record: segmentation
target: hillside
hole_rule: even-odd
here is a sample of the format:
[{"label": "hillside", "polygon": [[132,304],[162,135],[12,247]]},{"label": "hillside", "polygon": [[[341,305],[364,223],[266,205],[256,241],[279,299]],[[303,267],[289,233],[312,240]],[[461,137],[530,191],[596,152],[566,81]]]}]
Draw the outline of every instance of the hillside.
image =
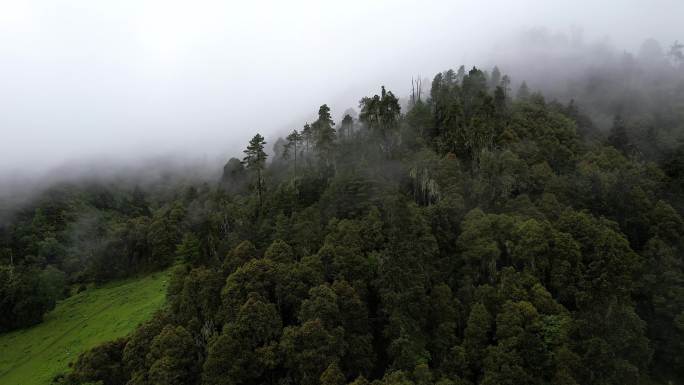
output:
[{"label": "hillside", "polygon": [[126,335],[141,322],[149,318],[151,314],[163,304],[169,274],[163,272],[150,275],[143,278],[114,282],[99,288],[90,289],[69,298],[57,304],[56,308],[45,316],[45,321],[34,327],[0,335],[0,383],[4,385],[47,385],[55,375],[66,370],[69,362],[73,360],[83,351],[105,341]]},{"label": "hillside", "polygon": [[[171,178],[159,186],[130,183],[74,183],[54,187],[17,212],[0,233],[0,315],[0,330],[21,329],[46,321],[21,343],[9,339],[1,349],[22,345],[15,356],[2,359],[16,365],[11,378],[0,376],[0,384],[23,384],[21,380],[39,373],[46,379],[73,361],[74,365],[51,385],[257,385],[510,385],[642,385],[651,381],[680,384],[684,378],[684,97],[684,77],[653,92],[672,96],[654,110],[617,112],[607,133],[599,130],[580,103],[552,100],[522,84],[515,94],[506,74],[462,67],[435,74],[429,92],[416,91],[404,108],[393,92],[380,85],[378,94],[361,97],[358,112],[351,110],[338,122],[327,103],[318,107],[317,118],[279,139],[256,134],[245,146],[244,157],[228,159],[221,178],[197,183]],[[133,289],[74,299],[93,316],[54,325],[55,314],[80,314],[78,308],[49,311],[66,284],[111,281],[165,268],[180,260],[183,265],[169,275],[165,307],[132,331],[134,325],[151,313]],[[50,330],[58,336],[77,329],[62,346],[44,339],[36,330]],[[152,290],[151,296],[162,302],[162,292]],[[41,357],[57,357],[49,364]]]}]

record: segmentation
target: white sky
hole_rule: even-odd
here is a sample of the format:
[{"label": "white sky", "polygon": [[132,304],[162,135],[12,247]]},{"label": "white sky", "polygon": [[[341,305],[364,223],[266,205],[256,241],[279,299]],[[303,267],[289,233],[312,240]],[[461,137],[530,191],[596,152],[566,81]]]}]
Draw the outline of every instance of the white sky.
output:
[{"label": "white sky", "polygon": [[524,29],[543,26],[553,31],[582,30],[585,39],[607,39],[618,47],[633,50],[648,36],[667,44],[677,39],[684,40],[684,1],[680,0],[466,1],[396,1],[364,0],[327,1],[91,0],[0,0],[0,173],[41,172],[68,162],[102,159],[129,160],[170,153],[224,160],[235,154],[254,133],[260,132],[273,142],[275,133],[300,127],[324,102],[332,106],[335,117],[383,84],[401,96],[409,93],[411,76],[418,74],[431,78],[435,72],[463,64],[489,63],[494,49]]}]

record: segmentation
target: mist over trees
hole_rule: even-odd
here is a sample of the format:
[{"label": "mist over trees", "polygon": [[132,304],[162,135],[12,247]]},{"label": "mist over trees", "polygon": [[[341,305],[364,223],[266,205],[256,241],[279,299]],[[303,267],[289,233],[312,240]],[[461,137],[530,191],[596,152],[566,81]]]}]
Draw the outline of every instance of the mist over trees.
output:
[{"label": "mist over trees", "polygon": [[503,66],[489,69],[462,66],[435,74],[430,83],[416,82],[404,109],[395,93],[381,85],[376,94],[361,97],[356,110],[345,111],[338,123],[327,103],[311,110],[316,119],[290,130],[283,139],[255,135],[245,146],[243,159],[229,159],[220,178],[202,183],[173,180],[144,188],[104,183],[57,185],[17,212],[7,224],[0,225],[0,313],[0,332],[34,324],[62,297],[88,283],[97,283],[174,266],[165,308],[125,338],[104,344],[81,354],[68,372],[54,379],[55,384],[141,385],[146,384],[442,384],[607,384],[678,383],[684,380],[684,141],[684,70],[679,42],[666,51],[649,40],[637,56],[625,54],[617,67],[610,56],[563,89],[544,88],[537,79],[508,77]]}]

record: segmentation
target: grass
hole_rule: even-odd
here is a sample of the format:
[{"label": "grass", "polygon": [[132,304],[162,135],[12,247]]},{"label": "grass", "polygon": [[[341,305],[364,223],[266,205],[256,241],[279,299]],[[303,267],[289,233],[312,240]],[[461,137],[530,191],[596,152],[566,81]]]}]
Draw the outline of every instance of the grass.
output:
[{"label": "grass", "polygon": [[169,278],[169,272],[160,272],[145,277],[110,283],[101,287],[89,289],[64,300],[57,304],[56,308],[45,316],[44,322],[31,328],[19,330],[0,335],[0,385],[47,385],[55,375],[66,370],[69,363],[75,360],[79,353],[100,343],[126,335],[141,322],[149,318],[154,311],[161,307],[165,299],[166,286]]}]

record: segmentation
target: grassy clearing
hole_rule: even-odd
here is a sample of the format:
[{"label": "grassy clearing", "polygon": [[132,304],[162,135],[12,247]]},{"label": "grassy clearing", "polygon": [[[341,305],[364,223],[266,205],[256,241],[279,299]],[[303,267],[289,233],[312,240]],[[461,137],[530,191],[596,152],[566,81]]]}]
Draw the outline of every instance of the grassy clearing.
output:
[{"label": "grassy clearing", "polygon": [[117,282],[84,291],[58,303],[55,309],[46,315],[44,322],[33,327],[0,335],[0,385],[46,385],[57,374],[66,370],[69,362],[75,360],[79,353],[102,342],[127,335],[133,328],[146,319],[164,303],[166,287],[169,276],[169,272],[160,272],[141,278]]}]

